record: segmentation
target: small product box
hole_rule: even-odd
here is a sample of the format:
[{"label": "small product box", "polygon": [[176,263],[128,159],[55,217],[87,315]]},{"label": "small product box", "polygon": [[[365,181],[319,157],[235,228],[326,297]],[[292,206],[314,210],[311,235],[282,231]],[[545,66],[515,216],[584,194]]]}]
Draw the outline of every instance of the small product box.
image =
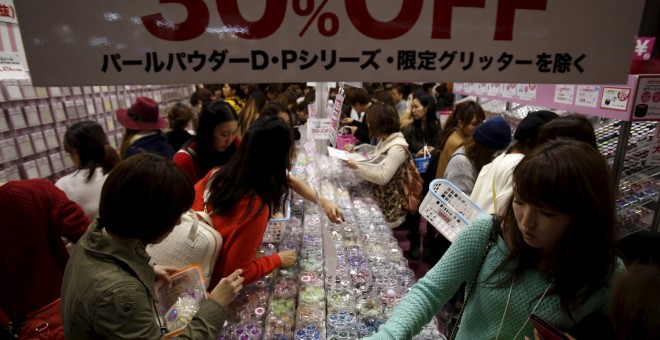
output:
[{"label": "small product box", "polygon": [[45,141],[44,136],[41,131],[36,131],[30,134],[35,153],[43,152],[43,151],[47,150],[47,147]]},{"label": "small product box", "polygon": [[0,109],[0,133],[10,131],[9,124],[6,118],[6,116],[4,110]]},{"label": "small product box", "polygon": [[78,117],[82,118],[86,118],[88,115],[85,103],[83,99],[76,99],[75,102],[76,110],[78,114]]},{"label": "small product box", "polygon": [[36,179],[41,177],[37,166],[36,161],[32,160],[34,161],[29,161],[22,164],[23,169],[27,177],[27,179]]},{"label": "small product box", "polygon": [[21,157],[27,157],[33,155],[35,152],[29,135],[25,134],[16,137],[16,141],[18,146]]},{"label": "small product box", "polygon": [[64,164],[60,152],[56,152],[49,155],[53,170],[54,173],[58,173],[64,171]]},{"label": "small product box", "polygon": [[50,107],[47,103],[42,103],[37,106],[41,120],[42,125],[50,124],[54,122]]},{"label": "small product box", "polygon": [[55,122],[57,122],[66,121],[67,117],[65,111],[64,112],[64,107],[62,102],[52,102],[52,103],[51,107]]},{"label": "small product box", "polygon": [[72,101],[65,101],[64,103],[66,114],[69,120],[73,119],[78,118],[78,113],[76,109],[75,102],[71,100]]},{"label": "small product box", "polygon": [[48,159],[47,156],[45,156],[40,158],[36,159],[36,162],[38,170],[42,178],[43,177],[48,177],[52,175],[52,170]]},{"label": "small product box", "polygon": [[9,181],[20,180],[22,179],[20,173],[20,171],[17,165],[13,165],[6,168],[5,167],[5,172],[7,180]]},{"label": "small product box", "polygon": [[4,93],[6,100],[11,101],[16,100],[20,100],[24,99],[21,90],[18,80],[4,80],[3,83]]},{"label": "small product box", "polygon": [[171,275],[172,281],[172,287],[161,281],[156,283],[155,292],[157,301],[156,308],[159,317],[168,331],[164,338],[168,339],[174,337],[180,334],[198,311],[202,302],[207,299],[204,276],[203,278],[201,265],[196,264],[184,268]]},{"label": "small product box", "polygon": [[3,140],[0,140],[0,152],[2,153],[4,161],[13,161],[17,159],[18,159],[18,152],[16,146],[16,145],[12,139],[7,139]]},{"label": "small product box", "polygon": [[27,122],[23,113],[20,107],[12,107],[7,109],[8,116],[12,126],[14,130],[22,129],[23,128],[27,127]]},{"label": "small product box", "polygon": [[59,147],[60,146],[55,130],[51,128],[52,129],[46,129],[43,131],[44,135],[45,144],[46,144],[48,150],[54,149]]},{"label": "small product box", "polygon": [[36,105],[27,105],[29,106],[24,106],[23,109],[27,123],[28,127],[37,127],[41,125],[41,123],[38,110],[37,109]]},{"label": "small product box", "polygon": [[86,97],[85,99],[85,103],[87,112],[90,117],[94,116],[96,113],[94,102],[92,98],[90,97]]},{"label": "small product box", "polygon": [[37,98],[37,93],[30,80],[20,80],[19,83],[22,93],[24,99],[33,99]]}]

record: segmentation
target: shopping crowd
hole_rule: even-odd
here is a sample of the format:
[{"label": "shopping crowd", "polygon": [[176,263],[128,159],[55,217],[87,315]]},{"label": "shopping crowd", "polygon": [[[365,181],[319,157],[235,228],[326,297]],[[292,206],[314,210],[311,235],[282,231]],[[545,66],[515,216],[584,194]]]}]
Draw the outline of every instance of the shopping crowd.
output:
[{"label": "shopping crowd", "polygon": [[[361,88],[345,86],[341,123],[352,142],[343,146],[349,153],[362,144],[371,145],[369,157],[380,162],[345,161],[345,165],[368,182],[390,228],[407,231],[410,246],[408,258],[425,260],[432,267],[404,297],[389,320],[371,337],[375,339],[410,339],[436,315],[444,322],[446,336],[464,339],[508,339],[541,338],[529,316],[535,315],[558,328],[570,339],[656,339],[660,337],[659,265],[623,262],[617,252],[615,198],[609,165],[598,150],[593,126],[586,117],[543,111],[531,112],[513,128],[503,116],[489,116],[474,99],[455,100],[449,84],[366,83]],[[223,243],[209,283],[209,296],[178,338],[216,339],[225,322],[227,307],[243,287],[280,268],[296,265],[298,253],[291,249],[261,257],[258,251],[269,220],[280,213],[292,190],[321,208],[330,222],[341,223],[345,218],[338,206],[289,172],[296,158],[296,141],[305,138],[309,106],[316,98],[314,89],[298,83],[282,84],[210,84],[198,87],[188,102],[173,104],[161,115],[157,101],[139,96],[130,107],[117,110],[116,119],[125,129],[119,149],[112,148],[101,125],[90,120],[69,125],[61,140],[77,170],[52,183],[39,179],[0,183],[0,205],[7,212],[0,223],[0,262],[6,278],[0,293],[0,331],[3,338],[17,334],[20,339],[162,338],[162,327],[155,315],[154,282],[168,279],[177,268],[150,265],[146,246],[164,241],[188,210],[207,212]],[[452,243],[429,225],[425,237],[420,237],[421,214],[406,209],[404,189],[412,163],[424,181],[422,198],[434,178],[446,178],[489,214],[473,221]],[[333,88],[329,100],[338,94]]]}]

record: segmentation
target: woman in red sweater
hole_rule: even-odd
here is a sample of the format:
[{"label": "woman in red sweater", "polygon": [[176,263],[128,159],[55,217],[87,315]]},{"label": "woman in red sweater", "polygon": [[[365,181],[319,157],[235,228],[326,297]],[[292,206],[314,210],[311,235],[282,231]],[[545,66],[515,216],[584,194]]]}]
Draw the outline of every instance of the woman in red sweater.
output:
[{"label": "woman in red sweater", "polygon": [[240,144],[240,139],[237,135],[238,127],[238,118],[237,114],[230,104],[222,100],[219,100],[211,103],[202,110],[195,136],[191,140],[184,144],[178,152],[174,155],[173,162],[183,169],[190,177],[193,183],[195,183],[205,176],[210,170],[216,167],[225,165],[234,154]]},{"label": "woman in red sweater", "polygon": [[[263,117],[255,122],[247,131],[240,146],[235,154],[226,165],[216,172],[211,172],[195,186],[196,195],[193,207],[196,211],[204,210],[212,216],[214,227],[223,236],[223,245],[209,286],[213,286],[223,277],[239,268],[243,270],[244,284],[249,284],[268,274],[278,267],[290,267],[296,262],[296,250],[288,250],[255,259],[259,247],[269,219],[273,212],[271,207],[281,207],[289,191],[287,170],[292,164],[293,135],[288,125],[277,117]],[[208,197],[203,197],[208,180],[212,181]]]}]

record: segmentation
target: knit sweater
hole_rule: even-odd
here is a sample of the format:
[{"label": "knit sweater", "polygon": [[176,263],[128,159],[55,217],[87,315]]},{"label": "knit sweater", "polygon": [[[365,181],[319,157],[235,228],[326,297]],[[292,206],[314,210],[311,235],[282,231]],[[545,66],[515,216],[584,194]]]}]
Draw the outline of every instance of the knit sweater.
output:
[{"label": "knit sweater", "polygon": [[450,159],[444,174],[445,179],[451,182],[467,195],[470,195],[474,186],[476,174],[475,167],[471,161],[464,153],[464,147],[460,146],[454,153]]},{"label": "knit sweater", "polygon": [[[222,247],[208,287],[213,287],[224,277],[229,275],[239,268],[243,270],[244,285],[251,283],[270,273],[282,264],[281,259],[278,254],[274,254],[254,259],[262,242],[264,233],[269,219],[269,209],[266,205],[261,212],[256,214],[263,201],[257,196],[253,197],[245,197],[239,201],[231,212],[225,215],[212,214],[214,227],[221,235],[223,239]],[[212,171],[195,185],[196,196],[193,205],[194,211],[203,211],[205,204],[203,196],[207,181],[214,172]],[[254,200],[251,215],[244,216],[249,204],[250,199]]]},{"label": "knit sweater", "polygon": [[50,182],[39,179],[11,181],[0,187],[0,206],[3,212],[0,222],[0,268],[4,278],[0,292],[0,305],[11,321],[23,320],[26,314],[41,308],[59,298],[62,279],[69,256],[60,237],[63,236],[76,243],[85,232],[90,222],[80,207]]},{"label": "knit sweater", "polygon": [[512,172],[516,165],[521,161],[524,156],[523,154],[510,154],[503,154],[497,157],[490,163],[484,166],[479,173],[474,185],[470,198],[486,212],[489,214],[502,212],[513,192],[513,185]]},{"label": "knit sweater", "polygon": [[[419,332],[451,297],[463,282],[470,282],[477,270],[487,244],[492,224],[492,216],[484,216],[473,221],[458,237],[438,263],[417,283],[398,305],[390,318],[371,339],[409,339]],[[468,299],[456,339],[495,339],[498,333],[498,328],[504,316],[499,339],[513,339],[522,327],[522,330],[516,339],[533,338],[533,327],[531,322],[526,322],[530,313],[550,284],[549,276],[537,270],[529,270],[516,280],[514,286],[494,287],[485,281],[500,263],[504,261],[510,252],[502,238],[498,237],[496,243],[490,250],[479,274],[477,284]],[[573,312],[574,322],[562,309],[558,295],[549,293],[542,299],[535,313],[560,329],[567,330],[573,327],[575,323],[594,311],[600,311],[607,314],[607,288],[603,288],[591,297]],[[617,259],[615,275],[624,270],[622,262]],[[503,272],[493,275],[491,282],[499,282],[503,277]],[[507,304],[510,288],[512,293]]]}]

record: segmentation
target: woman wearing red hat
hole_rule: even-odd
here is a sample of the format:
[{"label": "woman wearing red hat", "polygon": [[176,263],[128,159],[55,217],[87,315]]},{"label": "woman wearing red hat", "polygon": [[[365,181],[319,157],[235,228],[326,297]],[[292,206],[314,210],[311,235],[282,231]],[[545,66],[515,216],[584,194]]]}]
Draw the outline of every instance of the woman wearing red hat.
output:
[{"label": "woman wearing red hat", "polygon": [[164,118],[160,116],[158,103],[151,98],[143,97],[138,97],[129,109],[119,109],[117,112],[117,118],[120,124],[126,128],[120,147],[119,153],[123,160],[135,154],[147,152],[161,155],[169,159],[173,157],[175,152],[166,139],[161,129],[167,128],[169,124]]}]

